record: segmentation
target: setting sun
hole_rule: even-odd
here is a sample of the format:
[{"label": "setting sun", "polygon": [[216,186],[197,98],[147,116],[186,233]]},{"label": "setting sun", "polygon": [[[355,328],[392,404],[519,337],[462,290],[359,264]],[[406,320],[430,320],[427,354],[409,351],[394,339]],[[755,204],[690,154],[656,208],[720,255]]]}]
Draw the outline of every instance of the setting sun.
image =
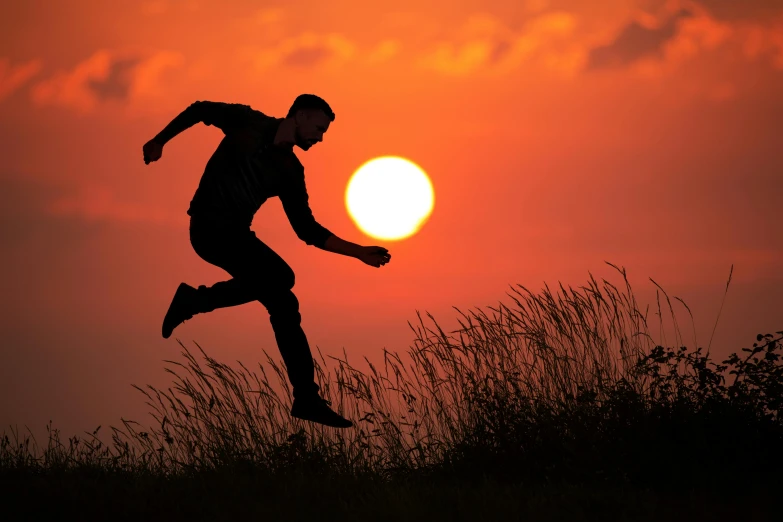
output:
[{"label": "setting sun", "polygon": [[432,184],[428,176],[418,165],[402,157],[384,156],[367,161],[355,171],[348,184],[345,198],[348,211],[352,219],[363,232],[374,238],[388,240],[397,240],[407,238],[418,232],[431,214],[434,203],[434,192]]}]

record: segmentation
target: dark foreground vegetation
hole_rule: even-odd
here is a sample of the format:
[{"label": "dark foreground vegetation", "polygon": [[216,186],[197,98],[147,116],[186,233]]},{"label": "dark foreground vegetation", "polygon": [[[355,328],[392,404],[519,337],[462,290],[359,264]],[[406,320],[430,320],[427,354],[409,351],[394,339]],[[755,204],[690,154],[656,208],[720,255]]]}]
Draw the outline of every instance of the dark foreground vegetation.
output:
[{"label": "dark foreground vegetation", "polygon": [[[0,438],[0,501],[9,520],[40,520],[44,516],[76,517],[81,520],[225,520],[248,516],[274,520],[733,520],[779,520],[783,462],[783,365],[780,360],[782,333],[757,335],[753,344],[718,364],[710,360],[709,349],[684,347],[671,301],[661,287],[675,331],[674,349],[653,340],[623,271],[610,264],[624,276],[625,294],[605,279],[600,287],[591,274],[588,286],[536,295],[520,285],[509,295],[514,305],[459,313],[461,328],[447,335],[429,313],[432,329],[420,318],[407,367],[397,354],[385,352],[383,373],[370,364],[367,375],[337,357],[334,377],[316,360],[317,377],[325,399],[357,425],[342,431],[290,418],[290,395],[282,364],[265,355],[282,391],[277,394],[260,364],[260,377],[240,363],[237,369],[212,359],[197,345],[205,366],[183,345],[184,362],[166,361],[175,383],[166,390],[136,387],[147,397],[156,425],[145,429],[138,422],[122,420],[123,428],[111,427],[111,443],[99,438],[100,427],[85,438],[71,437],[65,445],[50,426],[46,448],[14,428]],[[663,327],[660,299],[657,314]]]}]

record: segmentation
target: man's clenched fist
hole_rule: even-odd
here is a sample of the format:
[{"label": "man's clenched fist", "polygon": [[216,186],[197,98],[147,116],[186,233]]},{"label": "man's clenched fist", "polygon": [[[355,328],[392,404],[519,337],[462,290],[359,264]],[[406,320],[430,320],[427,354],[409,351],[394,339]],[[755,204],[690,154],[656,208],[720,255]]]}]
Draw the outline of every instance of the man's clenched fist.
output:
[{"label": "man's clenched fist", "polygon": [[161,158],[163,146],[154,140],[149,140],[143,147],[143,155],[145,164],[149,164],[151,162],[156,161]]}]

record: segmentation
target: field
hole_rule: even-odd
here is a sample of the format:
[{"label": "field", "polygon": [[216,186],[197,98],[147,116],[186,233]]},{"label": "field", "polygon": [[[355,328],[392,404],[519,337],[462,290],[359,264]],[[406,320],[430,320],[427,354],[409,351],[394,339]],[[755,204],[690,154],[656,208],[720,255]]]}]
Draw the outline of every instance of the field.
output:
[{"label": "field", "polygon": [[39,520],[46,516],[110,519],[220,520],[255,514],[276,520],[635,520],[777,520],[781,487],[783,368],[779,358],[783,332],[757,335],[753,344],[716,365],[702,347],[685,347],[669,297],[660,286],[657,316],[663,321],[660,298],[663,293],[676,333],[673,348],[654,341],[622,269],[610,264],[624,277],[625,293],[605,279],[552,294],[548,287],[538,296],[518,284],[509,295],[512,305],[460,313],[460,329],[446,334],[430,315],[411,327],[416,335],[407,368],[398,354],[385,352],[383,372],[370,364],[367,375],[337,357],[333,375],[324,358],[314,360],[323,397],[357,426],[342,431],[290,418],[290,396],[283,366],[264,352],[283,392],[277,394],[261,364],[258,373],[216,361],[199,346],[200,359],[182,344],[183,362],[167,361],[174,383],[166,390],[137,387],[147,400],[157,424],[148,428],[124,418],[120,427],[110,427],[110,442],[101,438],[101,428],[63,442],[58,430],[49,427],[49,439],[44,447],[14,427],[0,438],[0,497],[9,520]]}]

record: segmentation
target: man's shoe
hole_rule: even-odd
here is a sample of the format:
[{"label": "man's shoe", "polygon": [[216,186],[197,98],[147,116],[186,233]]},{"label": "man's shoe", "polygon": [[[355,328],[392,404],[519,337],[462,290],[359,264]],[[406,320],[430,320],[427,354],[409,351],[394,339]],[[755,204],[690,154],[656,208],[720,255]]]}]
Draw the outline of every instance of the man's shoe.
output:
[{"label": "man's shoe", "polygon": [[194,314],[194,301],[197,290],[185,283],[181,283],[177,289],[164,319],[162,327],[162,334],[164,338],[169,338],[176,327],[183,322],[192,318]]},{"label": "man's shoe", "polygon": [[317,396],[313,398],[304,399],[300,398],[295,398],[292,406],[291,413],[293,417],[318,423],[337,428],[345,428],[353,426],[352,422],[335,412],[329,407],[331,403]]}]

